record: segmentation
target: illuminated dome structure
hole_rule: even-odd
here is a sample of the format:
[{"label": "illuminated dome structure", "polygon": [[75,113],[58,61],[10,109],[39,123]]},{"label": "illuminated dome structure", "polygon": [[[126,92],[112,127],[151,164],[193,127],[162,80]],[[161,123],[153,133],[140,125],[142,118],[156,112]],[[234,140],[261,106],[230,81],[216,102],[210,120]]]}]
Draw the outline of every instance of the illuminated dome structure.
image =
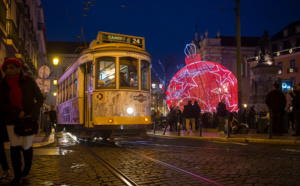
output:
[{"label": "illuminated dome structure", "polygon": [[[225,67],[217,63],[209,61],[201,61],[200,55],[195,53],[195,46],[191,45],[186,46],[185,52],[187,56],[185,59],[186,66],[177,72],[173,77],[170,82],[166,92],[168,108],[172,105],[179,106],[182,111],[184,107],[188,102],[188,100],[192,100],[192,104],[196,100],[200,106],[202,111],[215,111],[218,104],[222,99],[225,99],[226,107],[228,111],[232,112],[238,110],[237,80],[233,74]],[[188,51],[193,51],[192,54],[187,55]]]}]

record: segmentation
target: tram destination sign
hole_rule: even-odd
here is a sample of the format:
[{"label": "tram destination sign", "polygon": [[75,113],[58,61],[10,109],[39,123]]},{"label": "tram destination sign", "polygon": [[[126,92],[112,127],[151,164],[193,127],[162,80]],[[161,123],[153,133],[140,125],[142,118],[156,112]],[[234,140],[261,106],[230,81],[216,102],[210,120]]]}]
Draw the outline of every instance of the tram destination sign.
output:
[{"label": "tram destination sign", "polygon": [[102,37],[101,36],[102,40],[101,43],[122,43],[134,45],[144,49],[144,38],[142,37],[138,37],[125,35],[119,34],[105,33],[101,33]]}]

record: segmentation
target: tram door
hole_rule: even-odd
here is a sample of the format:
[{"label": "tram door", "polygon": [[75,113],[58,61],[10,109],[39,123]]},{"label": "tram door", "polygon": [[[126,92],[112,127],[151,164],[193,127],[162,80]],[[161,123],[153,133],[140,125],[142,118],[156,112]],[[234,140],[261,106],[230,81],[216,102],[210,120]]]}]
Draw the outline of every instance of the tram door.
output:
[{"label": "tram door", "polygon": [[93,101],[92,103],[93,97],[93,74],[92,76],[93,68],[92,63],[86,63],[85,83],[85,119],[85,126],[88,127],[92,127],[93,115]]}]

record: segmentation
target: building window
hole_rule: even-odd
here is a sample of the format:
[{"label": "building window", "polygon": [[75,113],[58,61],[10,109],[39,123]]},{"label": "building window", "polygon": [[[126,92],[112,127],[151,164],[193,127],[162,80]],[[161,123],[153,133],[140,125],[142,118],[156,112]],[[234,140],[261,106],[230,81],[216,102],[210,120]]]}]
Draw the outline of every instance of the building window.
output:
[{"label": "building window", "polygon": [[279,66],[281,71],[282,71],[282,61],[278,62],[277,61],[277,66]]},{"label": "building window", "polygon": [[291,60],[290,61],[290,68],[295,70],[296,66],[295,61],[295,59]]}]

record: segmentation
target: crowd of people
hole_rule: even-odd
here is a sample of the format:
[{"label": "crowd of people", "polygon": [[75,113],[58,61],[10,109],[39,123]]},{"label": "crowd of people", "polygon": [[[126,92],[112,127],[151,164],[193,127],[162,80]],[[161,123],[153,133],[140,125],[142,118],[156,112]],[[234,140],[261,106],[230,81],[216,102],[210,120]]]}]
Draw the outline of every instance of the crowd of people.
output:
[{"label": "crowd of people", "polygon": [[[300,84],[298,84],[297,88],[294,92],[289,92],[292,98],[292,104],[290,104],[286,107],[287,102],[284,94],[280,91],[278,83],[274,83],[272,92],[271,90],[266,97],[265,102],[269,110],[263,109],[259,112],[256,112],[254,104],[249,108],[244,108],[240,118],[238,118],[238,113],[234,112],[229,112],[226,108],[225,99],[223,99],[218,104],[216,108],[216,112],[211,112],[205,111],[201,114],[201,109],[197,101],[192,104],[191,99],[186,106],[185,104],[182,112],[178,106],[171,105],[170,110],[166,117],[163,117],[162,113],[153,111],[154,115],[152,113],[152,120],[157,124],[161,118],[165,118],[166,126],[169,126],[169,131],[177,130],[178,123],[189,133],[191,129],[194,133],[199,127],[208,128],[217,128],[219,134],[223,134],[228,131],[227,124],[229,125],[229,132],[234,133],[268,133],[271,125],[273,135],[283,135],[283,133],[287,133],[287,129],[291,127],[294,132],[293,136],[300,136]],[[284,124],[284,117],[287,117],[288,121],[287,125]]]}]

